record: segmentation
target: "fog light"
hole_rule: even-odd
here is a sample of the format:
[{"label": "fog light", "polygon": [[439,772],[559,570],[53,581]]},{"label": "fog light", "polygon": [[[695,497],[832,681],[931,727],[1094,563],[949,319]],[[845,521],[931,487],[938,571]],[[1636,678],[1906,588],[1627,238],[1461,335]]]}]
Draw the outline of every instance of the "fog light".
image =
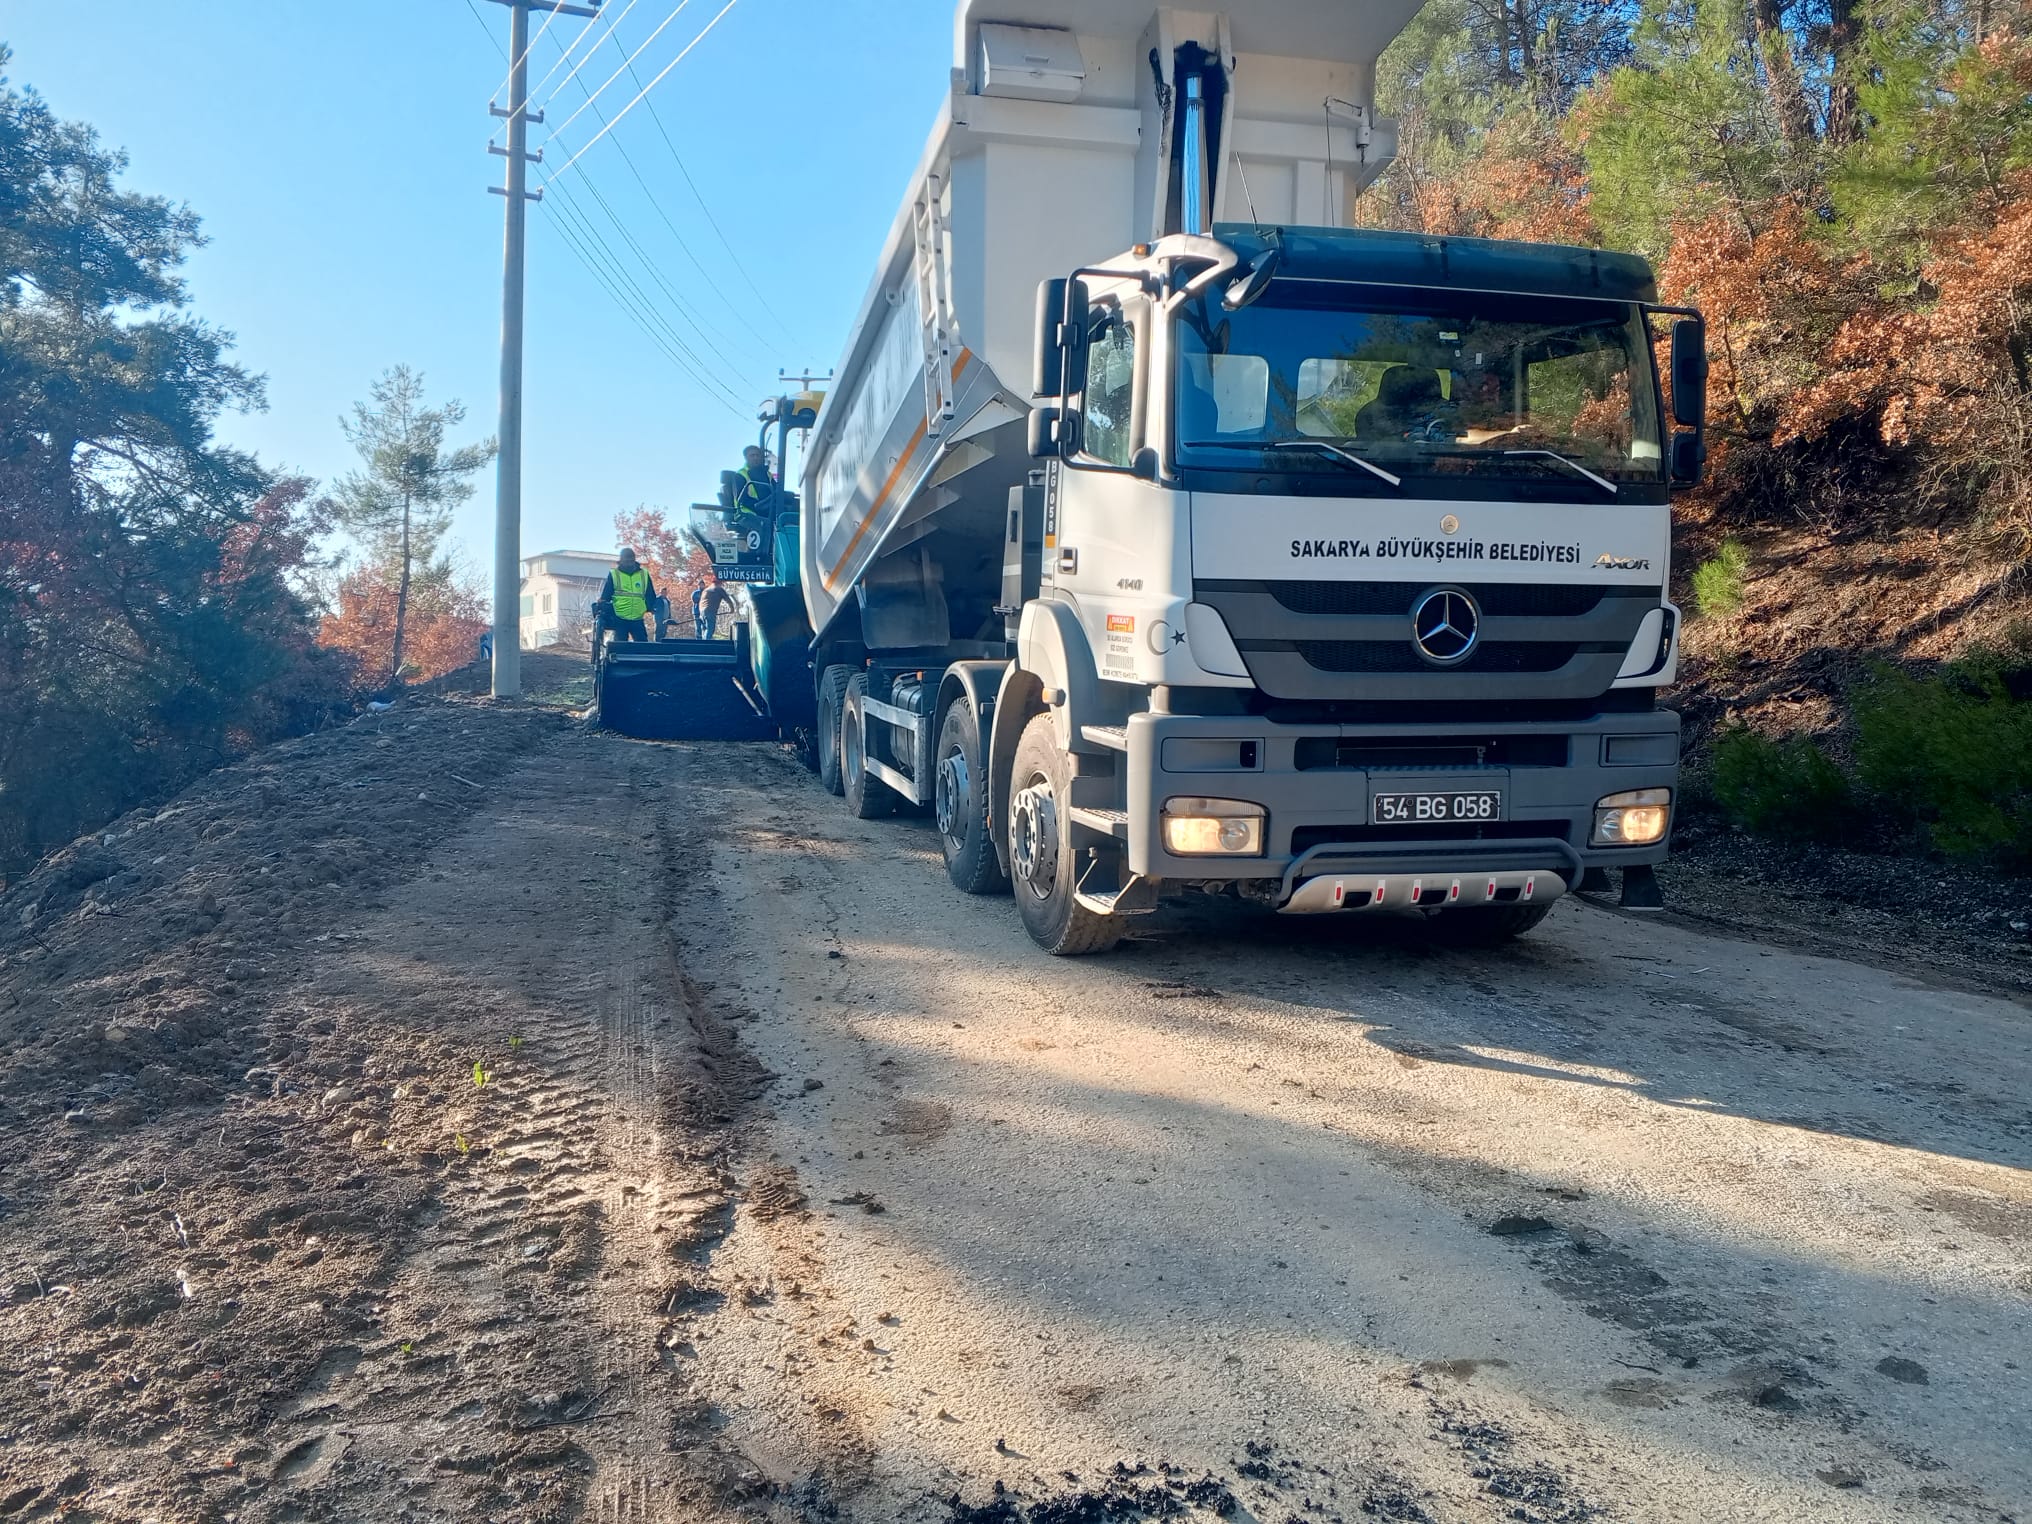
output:
[{"label": "fog light", "polygon": [[1655,845],[1664,839],[1669,829],[1672,791],[1668,789],[1648,789],[1612,795],[1598,802],[1591,844],[1598,847],[1631,847]]},{"label": "fog light", "polygon": [[1261,806],[1239,801],[1185,797],[1166,801],[1163,821],[1165,846],[1172,855],[1194,857],[1259,857],[1264,855],[1266,813]]}]

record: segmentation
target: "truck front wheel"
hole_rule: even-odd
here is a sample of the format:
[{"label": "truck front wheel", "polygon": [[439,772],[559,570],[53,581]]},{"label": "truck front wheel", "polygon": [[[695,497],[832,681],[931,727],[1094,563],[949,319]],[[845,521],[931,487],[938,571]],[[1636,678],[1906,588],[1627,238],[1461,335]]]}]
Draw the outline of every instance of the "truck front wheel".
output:
[{"label": "truck front wheel", "polygon": [[1027,931],[1038,945],[1055,956],[1071,956],[1105,952],[1117,945],[1121,935],[1117,923],[1082,906],[1076,896],[1078,862],[1072,838],[1070,809],[1073,760],[1059,746],[1052,716],[1042,713],[1029,720],[1017,747],[1010,793],[1009,841],[1014,895]]},{"label": "truck front wheel", "polygon": [[983,740],[973,704],[961,697],[950,706],[942,724],[935,758],[934,805],[948,874],[955,886],[967,894],[984,895],[1006,892],[1011,886],[999,863],[991,835],[987,771],[983,763]]}]

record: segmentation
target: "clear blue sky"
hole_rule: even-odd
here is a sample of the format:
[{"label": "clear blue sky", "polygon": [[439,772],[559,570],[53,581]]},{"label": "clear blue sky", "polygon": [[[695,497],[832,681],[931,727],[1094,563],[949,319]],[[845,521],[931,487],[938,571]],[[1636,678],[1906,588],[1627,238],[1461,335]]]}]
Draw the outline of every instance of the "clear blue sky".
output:
[{"label": "clear blue sky", "polygon": [[[190,203],[211,239],[188,268],[196,312],[237,335],[240,362],[269,378],[269,411],[226,420],[221,436],[277,465],[327,481],[352,463],[336,421],[384,368],[403,362],[425,371],[432,395],[466,403],[470,438],[493,433],[497,406],[502,210],[487,102],[504,82],[508,10],[487,0],[0,0],[0,38],[15,51],[8,75],[131,156],[128,187]],[[650,96],[702,198],[740,255],[746,278],[705,217],[645,104],[561,181],[649,300],[741,402],[736,418],[644,335],[564,242],[555,206],[532,207],[523,551],[611,546],[616,511],[704,500],[756,431],[754,405],[774,391],[777,369],[833,366],[948,83],[952,0],[742,0]],[[700,33],[726,0],[691,0],[636,65],[647,82]],[[492,473],[458,517],[454,543],[477,569],[492,564]],[[633,53],[679,5],[672,0],[606,0],[620,38]],[[533,55],[533,84],[585,23],[559,17]],[[547,152],[553,170],[600,130],[589,110]],[[578,78],[597,88],[626,58],[608,39]],[[574,84],[553,101],[539,144],[586,100]],[[685,298],[727,359],[712,355],[664,287]],[[637,93],[626,73],[598,101],[610,118]],[[604,196],[627,237],[608,222],[593,193]],[[541,103],[567,78],[562,68],[535,98]]]}]

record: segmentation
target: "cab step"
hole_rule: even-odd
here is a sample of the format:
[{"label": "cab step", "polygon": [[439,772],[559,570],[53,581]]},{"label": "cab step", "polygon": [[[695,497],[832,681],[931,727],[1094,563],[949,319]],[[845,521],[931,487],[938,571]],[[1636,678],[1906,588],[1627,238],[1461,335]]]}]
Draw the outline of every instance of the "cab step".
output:
[{"label": "cab step", "polygon": [[1084,739],[1091,744],[1125,754],[1128,749],[1128,732],[1126,727],[1083,726],[1081,732]]},{"label": "cab step", "polygon": [[1126,811],[1080,806],[1072,806],[1071,817],[1073,823],[1120,841],[1128,840],[1130,820]]}]

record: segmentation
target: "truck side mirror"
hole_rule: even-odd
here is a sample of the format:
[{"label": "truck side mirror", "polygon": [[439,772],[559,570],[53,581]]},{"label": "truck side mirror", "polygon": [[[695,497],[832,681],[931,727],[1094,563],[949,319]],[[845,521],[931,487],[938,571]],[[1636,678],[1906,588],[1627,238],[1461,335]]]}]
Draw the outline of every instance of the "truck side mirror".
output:
[{"label": "truck side mirror", "polygon": [[1043,281],[1038,294],[1033,396],[1041,398],[1060,397],[1083,390],[1088,362],[1090,297],[1086,283],[1076,279]]},{"label": "truck side mirror", "polygon": [[1059,328],[1064,310],[1066,280],[1046,280],[1041,283],[1038,292],[1033,397],[1056,398],[1066,394],[1064,355],[1059,343]]},{"label": "truck side mirror", "polygon": [[1035,459],[1059,458],[1062,454],[1058,436],[1059,425],[1062,414],[1058,407],[1035,407],[1029,415],[1029,453]]},{"label": "truck side mirror", "polygon": [[1707,448],[1703,435],[1696,431],[1681,431],[1674,434],[1672,442],[1671,470],[1674,481],[1684,484],[1697,484],[1703,479],[1707,457]]},{"label": "truck side mirror", "polygon": [[1223,297],[1223,307],[1230,312],[1239,311],[1255,303],[1266,293],[1279,272],[1282,261],[1282,249],[1274,246],[1256,257],[1241,276],[1229,286]]},{"label": "truck side mirror", "polygon": [[1077,409],[1046,406],[1032,409],[1029,420],[1029,444],[1031,457],[1042,459],[1055,458],[1070,459],[1079,454],[1083,446],[1083,418]]},{"label": "truck side mirror", "polygon": [[1693,485],[1703,479],[1707,456],[1705,436],[1709,367],[1704,320],[1684,317],[1673,324],[1671,369],[1673,418],[1683,431],[1676,432],[1672,441],[1671,472],[1674,481]]},{"label": "truck side mirror", "polygon": [[1061,320],[1057,335],[1058,345],[1063,357],[1063,382],[1066,394],[1085,391],[1091,342],[1091,301],[1087,282],[1075,278],[1066,281]]},{"label": "truck side mirror", "polygon": [[1680,426],[1697,430],[1705,429],[1709,372],[1704,321],[1687,317],[1673,324],[1671,371],[1674,419]]},{"label": "truck side mirror", "polygon": [[1074,279],[1045,281],[1040,285],[1037,318],[1037,342],[1033,394],[1038,399],[1057,399],[1058,406],[1034,408],[1030,420],[1030,448],[1033,458],[1073,458],[1081,449],[1083,435],[1081,411],[1064,399],[1084,391],[1090,352],[1090,295],[1085,281]]}]

